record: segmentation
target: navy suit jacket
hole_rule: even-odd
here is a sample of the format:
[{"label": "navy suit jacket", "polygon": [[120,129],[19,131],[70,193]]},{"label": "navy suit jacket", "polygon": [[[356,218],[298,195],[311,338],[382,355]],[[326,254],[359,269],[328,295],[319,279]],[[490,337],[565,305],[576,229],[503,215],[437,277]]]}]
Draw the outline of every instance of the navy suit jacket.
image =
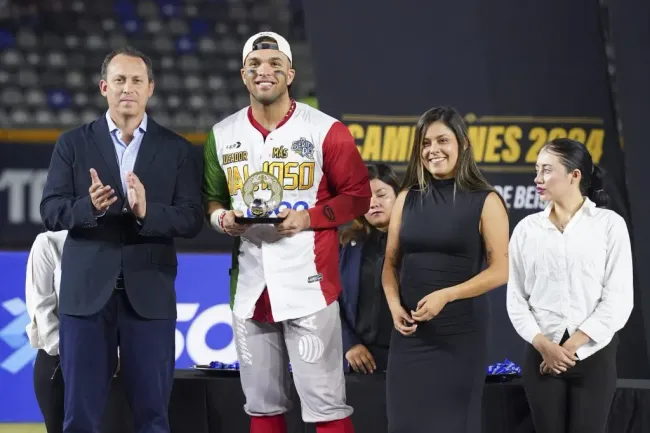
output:
[{"label": "navy suit jacket", "polygon": [[[98,313],[111,297],[119,274],[123,273],[126,293],[135,311],[145,319],[165,319],[176,318],[175,282],[177,271],[177,259],[173,237],[192,238],[198,234],[203,225],[204,217],[200,188],[202,174],[200,161],[191,150],[191,143],[173,132],[159,125],[149,118],[146,132],[135,162],[134,171],[145,187],[146,213],[144,220],[138,223],[131,210],[122,187],[114,144],[111,139],[106,119],[104,115],[98,120],[62,134],[55,145],[40,206],[41,215],[46,229],[52,231],[69,230],[62,254],[62,271],[59,309],[62,314],[84,316]],[[91,168],[95,169],[104,185],[112,185],[118,199],[102,217],[95,219],[89,193]]]},{"label": "navy suit jacket", "polygon": [[339,253],[339,269],[342,287],[341,293],[339,297],[343,344],[344,355],[352,346],[361,343],[355,331],[358,302],[360,278],[360,272],[363,255],[363,242],[356,242],[355,246],[351,243],[341,246]]}]

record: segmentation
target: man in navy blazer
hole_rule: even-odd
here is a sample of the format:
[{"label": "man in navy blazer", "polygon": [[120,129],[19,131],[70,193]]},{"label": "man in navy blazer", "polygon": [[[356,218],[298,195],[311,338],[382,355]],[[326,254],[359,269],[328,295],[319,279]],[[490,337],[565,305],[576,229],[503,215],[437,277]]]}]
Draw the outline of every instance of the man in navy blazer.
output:
[{"label": "man in navy blazer", "polygon": [[192,238],[198,234],[204,223],[200,189],[201,165],[193,156],[190,143],[146,116],[145,108],[154,88],[151,60],[142,53],[130,47],[110,53],[102,66],[100,91],[108,100],[108,113],[95,121],[62,134],[55,145],[41,202],[41,213],[45,227],[52,231],[69,230],[63,251],[59,310],[60,320],[60,357],[65,386],[65,433],[91,433],[99,431],[110,381],[117,364],[117,349],[119,345],[120,367],[137,433],[169,433],[168,412],[175,360],[176,294],[177,258],[173,238],[178,237]]}]

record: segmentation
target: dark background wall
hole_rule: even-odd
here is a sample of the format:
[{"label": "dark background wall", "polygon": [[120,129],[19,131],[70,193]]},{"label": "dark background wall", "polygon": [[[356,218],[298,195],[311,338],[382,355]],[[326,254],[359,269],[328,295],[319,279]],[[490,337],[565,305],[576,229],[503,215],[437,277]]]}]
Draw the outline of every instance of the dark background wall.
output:
[{"label": "dark background wall", "polygon": [[[343,119],[356,137],[364,159],[387,161],[403,167],[409,152],[414,124],[419,114],[436,105],[453,105],[466,116],[475,156],[493,184],[502,192],[510,206],[511,225],[544,206],[536,200],[533,183],[535,159],[541,143],[561,135],[585,141],[595,159],[609,172],[609,189],[614,199],[613,208],[626,218],[634,232],[637,273],[637,306],[622,336],[619,363],[621,377],[649,377],[646,324],[650,317],[646,302],[648,281],[641,264],[650,257],[642,221],[647,221],[647,204],[641,202],[640,188],[649,184],[632,165],[645,166],[648,159],[640,131],[648,111],[648,36],[630,31],[625,13],[636,14],[632,5],[612,10],[612,39],[617,42],[616,21],[624,22],[618,43],[625,46],[624,53],[616,53],[622,68],[617,75],[622,93],[620,107],[625,133],[625,156],[621,148],[605,45],[608,11],[592,0],[555,0],[522,3],[516,0],[435,2],[376,0],[332,0],[325,2],[310,0],[304,2],[307,31],[311,46],[320,106],[325,111]],[[490,293],[492,308],[492,360],[521,358],[522,340],[515,334],[505,312],[505,287]],[[647,69],[638,69],[636,48],[642,50]],[[647,30],[648,15],[639,14],[635,20]]]}]

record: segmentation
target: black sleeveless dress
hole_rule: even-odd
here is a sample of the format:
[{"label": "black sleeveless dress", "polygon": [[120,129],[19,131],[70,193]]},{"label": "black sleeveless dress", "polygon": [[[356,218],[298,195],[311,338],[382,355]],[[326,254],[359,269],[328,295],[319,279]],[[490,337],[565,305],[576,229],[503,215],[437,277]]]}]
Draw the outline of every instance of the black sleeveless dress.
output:
[{"label": "black sleeveless dress", "polygon": [[[487,298],[483,296],[448,303],[437,317],[428,322],[420,323],[416,332],[408,338],[394,330],[391,338],[387,374],[387,409],[389,433],[479,433],[481,428],[481,402],[487,367],[487,339],[488,313]],[[418,302],[429,293],[467,281],[481,272],[485,255],[479,224],[484,202],[490,191],[468,192],[454,188],[454,180],[440,180],[432,179],[426,192],[409,190],[404,204],[399,242],[401,256],[400,293],[402,304],[407,311],[416,310]]]}]

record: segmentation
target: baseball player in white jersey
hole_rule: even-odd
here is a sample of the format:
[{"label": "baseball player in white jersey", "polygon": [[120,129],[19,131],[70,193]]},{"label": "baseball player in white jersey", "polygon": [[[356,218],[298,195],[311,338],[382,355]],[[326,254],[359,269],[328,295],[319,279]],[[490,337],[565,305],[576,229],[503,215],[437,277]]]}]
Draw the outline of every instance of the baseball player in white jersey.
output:
[{"label": "baseball player in white jersey", "polygon": [[[235,237],[230,289],[234,331],[240,366],[241,382],[246,399],[245,410],[251,417],[250,433],[286,433],[284,414],[290,409],[288,363],[292,367],[294,382],[301,400],[302,416],[305,422],[316,423],[317,433],[353,433],[350,417],[353,410],[346,402],[339,306],[337,300],[340,292],[337,228],[368,211],[371,194],[367,171],[349,131],[341,122],[311,107],[289,98],[288,87],[294,79],[291,50],[287,41],[277,33],[263,32],[251,37],[244,46],[242,78],[250,94],[251,104],[212,127],[205,149],[204,195],[211,225],[218,231]],[[281,224],[246,225],[236,223],[235,217],[252,216],[243,193],[247,178],[259,176],[259,172],[270,173],[278,180],[282,194],[281,204],[268,216],[284,218]]]}]

